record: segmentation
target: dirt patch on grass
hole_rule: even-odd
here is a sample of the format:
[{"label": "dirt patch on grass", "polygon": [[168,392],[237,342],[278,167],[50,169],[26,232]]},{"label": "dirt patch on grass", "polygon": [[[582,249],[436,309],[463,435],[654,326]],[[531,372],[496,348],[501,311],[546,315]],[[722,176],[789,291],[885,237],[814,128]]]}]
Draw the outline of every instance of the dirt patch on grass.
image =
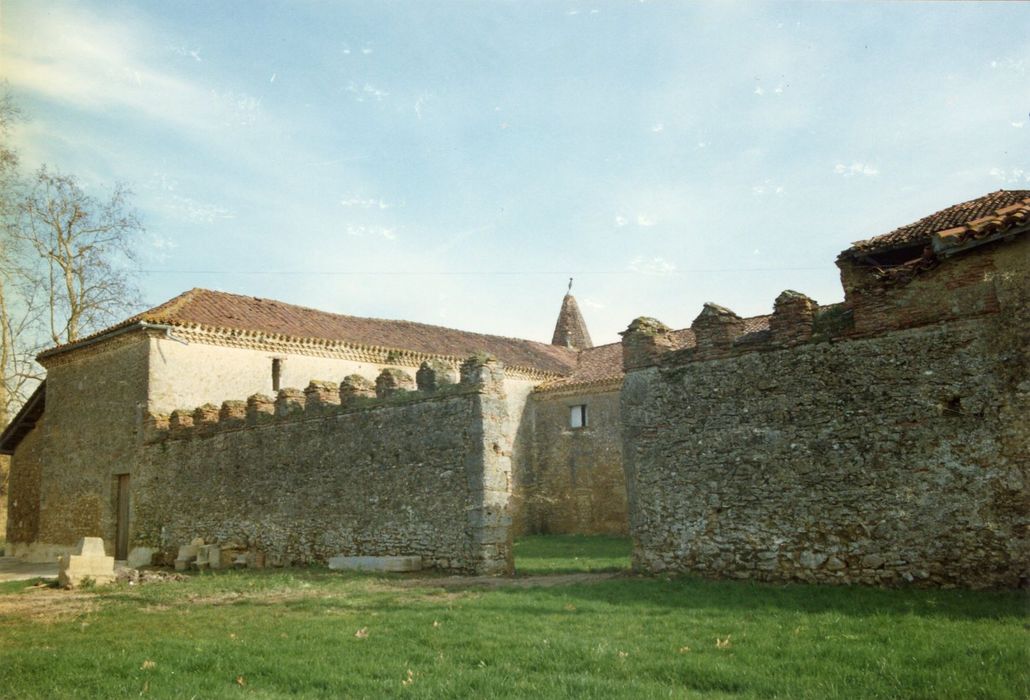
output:
[{"label": "dirt patch on grass", "polygon": [[49,623],[65,620],[93,612],[98,608],[98,594],[78,591],[67,591],[44,586],[40,586],[19,594],[0,595],[0,617],[9,616],[32,620],[36,622]]},{"label": "dirt patch on grass", "polygon": [[281,604],[314,598],[323,599],[344,598],[348,597],[344,593],[330,592],[317,588],[303,589],[284,588],[252,591],[230,591],[206,595],[190,594],[174,602],[179,605],[199,605],[222,606],[242,603]]}]

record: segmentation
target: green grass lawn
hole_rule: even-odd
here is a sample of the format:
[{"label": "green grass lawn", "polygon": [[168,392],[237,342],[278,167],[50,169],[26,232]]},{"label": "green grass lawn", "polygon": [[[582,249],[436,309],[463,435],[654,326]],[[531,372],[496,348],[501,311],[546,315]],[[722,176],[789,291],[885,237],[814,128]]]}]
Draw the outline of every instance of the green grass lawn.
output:
[{"label": "green grass lawn", "polygon": [[[533,587],[453,586],[445,579],[344,575],[313,569],[203,574],[184,582],[110,587],[71,593],[17,583],[0,585],[0,698],[436,697],[741,698],[1027,698],[1029,693],[1026,598],[1020,593],[782,586],[700,580],[624,577],[587,584]],[[516,547],[527,571],[569,571],[547,553],[547,542],[531,538]],[[624,543],[593,547],[584,542],[575,570],[624,562]],[[574,546],[561,538],[555,548]]]},{"label": "green grass lawn", "polygon": [[632,540],[622,537],[567,535],[535,535],[521,538],[514,543],[516,570],[519,575],[531,575],[629,570]]}]

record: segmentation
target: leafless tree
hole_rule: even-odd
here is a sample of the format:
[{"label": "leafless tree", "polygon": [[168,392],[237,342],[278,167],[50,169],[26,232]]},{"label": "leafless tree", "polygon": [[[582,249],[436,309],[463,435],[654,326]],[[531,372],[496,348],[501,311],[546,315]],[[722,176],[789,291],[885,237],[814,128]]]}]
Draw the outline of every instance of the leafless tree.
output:
[{"label": "leafless tree", "polygon": [[87,333],[117,320],[139,304],[139,295],[133,280],[134,250],[135,237],[144,230],[130,202],[131,192],[122,185],[116,185],[108,197],[100,199],[87,193],[74,176],[49,171],[44,165],[36,175],[19,207],[19,224],[16,236],[27,244],[37,255],[46,296],[47,326],[50,339],[54,344],[73,342]]},{"label": "leafless tree", "polygon": [[27,182],[19,176],[17,153],[7,146],[11,126],[19,112],[5,89],[0,96],[0,299],[0,369],[4,375],[0,387],[0,426],[5,425],[44,373],[33,358],[45,346],[72,342],[115,321],[139,305],[139,294],[133,278],[135,238],[144,230],[131,203],[131,192],[121,184],[105,195],[94,196],[73,176],[53,171],[44,166]]},{"label": "leafless tree", "polygon": [[21,194],[18,172],[18,153],[8,146],[12,127],[21,115],[5,86],[0,95],[0,373],[0,426],[5,425],[39,378],[38,369],[33,360],[34,350],[24,341],[33,336],[37,318],[36,296],[29,278],[23,275],[26,261],[23,244],[14,233],[14,223]]}]

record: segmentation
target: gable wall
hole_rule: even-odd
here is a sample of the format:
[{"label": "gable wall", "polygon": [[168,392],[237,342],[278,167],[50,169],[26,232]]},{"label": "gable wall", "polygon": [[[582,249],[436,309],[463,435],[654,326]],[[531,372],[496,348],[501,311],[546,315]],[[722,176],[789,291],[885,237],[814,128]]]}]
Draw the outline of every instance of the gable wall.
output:
[{"label": "gable wall", "polygon": [[[45,562],[67,551],[83,536],[96,536],[104,538],[109,554],[114,554],[116,523],[115,481],[118,474],[134,475],[146,401],[148,342],[142,333],[127,333],[64,356],[47,360],[46,408],[45,417],[27,439],[32,454],[40,456],[21,463],[17,450],[12,478],[31,480],[33,470],[38,469],[38,522],[34,541],[21,541],[14,553]],[[31,526],[11,537],[29,537]]]}]

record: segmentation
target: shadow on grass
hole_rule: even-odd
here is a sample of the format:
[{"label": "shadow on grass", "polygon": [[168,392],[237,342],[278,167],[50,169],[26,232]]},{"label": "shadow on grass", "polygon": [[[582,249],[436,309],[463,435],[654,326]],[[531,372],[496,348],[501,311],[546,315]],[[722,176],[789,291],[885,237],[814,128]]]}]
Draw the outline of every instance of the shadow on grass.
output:
[{"label": "shadow on grass", "polygon": [[[551,598],[570,599],[638,608],[707,609],[759,614],[763,612],[834,613],[854,617],[909,615],[960,620],[980,620],[1007,617],[1027,617],[1029,598],[1023,591],[997,591],[945,590],[908,588],[882,589],[858,586],[838,586],[710,580],[691,577],[661,577],[629,576],[589,585],[576,584],[535,590],[535,597],[542,601]],[[507,594],[512,589],[500,589]]]},{"label": "shadow on grass", "polygon": [[[550,615],[573,599],[584,605],[614,606],[644,610],[687,610],[760,615],[764,613],[838,614],[850,618],[910,616],[958,620],[984,620],[1012,617],[1027,617],[1029,598],[1025,591],[983,591],[920,589],[913,588],[881,589],[858,586],[838,586],[710,580],[693,577],[646,577],[631,574],[597,582],[547,586],[504,585],[504,578],[495,583],[472,579],[467,586],[454,583],[454,576],[441,574],[447,585],[437,584],[429,571],[416,574],[377,574],[309,569],[207,573],[191,575],[185,584],[160,583],[152,590],[155,595],[182,589],[184,595],[239,591],[245,593],[287,589],[299,593],[311,587],[311,604],[317,605],[318,596],[338,592],[352,595],[354,585],[368,584],[369,604],[353,599],[349,604],[352,610],[379,610],[389,596],[388,607],[393,610],[421,610],[437,596],[449,598],[458,595],[495,596],[493,604],[520,615]],[[122,602],[136,602],[147,596],[147,586],[136,589],[113,589],[104,597]],[[263,606],[277,603],[258,599],[225,600],[225,604]],[[289,605],[305,605],[303,598],[291,601]]]}]

